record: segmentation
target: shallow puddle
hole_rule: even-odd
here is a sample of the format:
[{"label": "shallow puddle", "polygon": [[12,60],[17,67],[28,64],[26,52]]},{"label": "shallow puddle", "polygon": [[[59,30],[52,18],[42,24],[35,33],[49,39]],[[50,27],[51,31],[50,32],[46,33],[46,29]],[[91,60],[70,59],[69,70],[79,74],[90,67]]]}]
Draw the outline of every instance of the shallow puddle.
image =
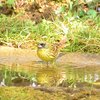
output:
[{"label": "shallow puddle", "polygon": [[[30,50],[26,50],[14,48],[6,47],[0,47],[0,81],[1,83],[5,83],[6,86],[30,86],[34,87],[39,86],[39,88],[36,88],[41,90],[41,87],[45,86],[48,87],[53,87],[57,88],[60,87],[64,92],[63,88],[68,88],[70,87],[74,89],[83,89],[87,90],[92,88],[92,90],[99,90],[100,88],[100,55],[83,54],[73,53],[65,54],[61,54],[61,56],[59,56],[55,64],[55,65],[50,64],[47,68],[46,64],[39,59],[36,54],[36,51]],[[74,94],[76,95],[76,91]],[[70,93],[72,91],[71,89]],[[85,93],[81,94],[84,95],[84,94]],[[76,98],[75,100],[77,100]],[[95,96],[94,97],[95,99]]]},{"label": "shallow puddle", "polygon": [[[33,73],[35,76],[38,72],[41,76],[42,73],[46,73],[46,76],[50,76],[51,77],[56,76],[54,75],[52,76],[48,75],[49,71],[56,73],[56,71],[61,74],[62,79],[60,79],[60,80],[68,82],[73,84],[74,83],[86,82],[90,83],[99,81],[100,79],[100,68],[99,70],[100,64],[100,55],[94,54],[86,54],[74,53],[60,54],[60,55],[57,60],[55,64],[56,65],[49,65],[49,67],[47,68],[45,63],[42,62],[37,56],[36,51],[32,50],[22,49],[19,48],[3,47],[1,45],[0,50],[0,67],[2,71],[2,68],[5,69],[12,71],[13,70],[17,72],[21,72],[20,71],[27,73]],[[39,73],[42,72],[41,74]]]},{"label": "shallow puddle", "polygon": [[[96,86],[100,87],[100,69],[97,67],[82,67],[78,68],[75,66],[69,66],[67,65],[62,67],[60,66],[55,65],[51,65],[47,68],[46,64],[33,64],[30,66],[22,65],[24,66],[17,64],[19,65],[6,66],[8,65],[0,65],[0,70],[1,68],[0,72],[2,75],[0,76],[2,76],[0,80],[2,81],[3,79],[8,80],[9,78],[10,76],[10,78],[15,80],[16,78],[16,80],[21,78],[25,79],[25,81],[28,80],[30,80],[28,85],[31,85],[33,80],[33,83],[35,79],[37,83],[41,85],[45,85],[46,84],[48,86],[60,86],[58,85],[67,86],[76,86],[78,87],[90,84],[94,85],[94,86],[98,85]],[[53,85],[49,85],[52,83],[54,82],[54,84]],[[24,84],[24,80],[23,81]],[[17,83],[17,81],[15,82]],[[33,79],[34,77],[34,80]],[[19,83],[21,82],[18,83],[20,85]],[[78,85],[79,83],[79,86]]]}]

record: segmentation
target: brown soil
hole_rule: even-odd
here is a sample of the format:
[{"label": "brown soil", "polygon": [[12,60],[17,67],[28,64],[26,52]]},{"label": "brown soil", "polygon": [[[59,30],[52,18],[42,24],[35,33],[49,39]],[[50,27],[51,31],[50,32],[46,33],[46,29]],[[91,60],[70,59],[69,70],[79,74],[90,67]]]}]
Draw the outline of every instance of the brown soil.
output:
[{"label": "brown soil", "polygon": [[[13,14],[17,14],[21,12],[24,12],[22,16],[22,20],[24,17],[24,19],[28,19],[27,18],[32,20],[33,21],[37,24],[37,23],[41,22],[42,19],[53,20],[54,20],[54,11],[57,7],[58,6],[53,3],[55,2],[38,3],[40,2],[36,3],[38,2],[31,3],[27,3],[29,4],[24,3],[24,0],[23,3],[21,1],[20,1],[16,3],[15,4],[14,6],[10,6],[4,3],[3,2],[3,6],[0,7],[0,14],[10,15],[11,16]],[[21,4],[19,3],[21,2]]]},{"label": "brown soil", "polygon": [[[70,1],[71,0],[65,1],[67,0],[60,0],[62,1],[58,0],[48,0],[50,1],[46,0],[35,0],[35,2],[33,2],[30,0],[30,2],[26,2],[23,0],[16,0],[14,4],[9,6],[5,1],[7,0],[1,0],[0,2],[1,2],[3,6],[0,7],[0,14],[10,15],[15,14],[17,14],[21,12],[25,12],[24,13],[22,17],[22,19],[30,19],[36,23],[36,24],[42,21],[42,19],[52,20],[52,21],[54,20],[54,16],[55,16],[54,12],[59,6],[67,4],[65,5],[68,6],[68,5]],[[87,4],[83,1],[85,0],[79,0],[79,5],[81,5],[81,10],[82,8],[84,11],[88,11],[89,10],[88,6],[86,6]],[[100,6],[99,3],[97,3],[95,11],[96,10],[98,10],[96,9]],[[55,1],[60,1],[60,3],[54,2]],[[79,9],[80,9],[80,8],[76,8]]]}]

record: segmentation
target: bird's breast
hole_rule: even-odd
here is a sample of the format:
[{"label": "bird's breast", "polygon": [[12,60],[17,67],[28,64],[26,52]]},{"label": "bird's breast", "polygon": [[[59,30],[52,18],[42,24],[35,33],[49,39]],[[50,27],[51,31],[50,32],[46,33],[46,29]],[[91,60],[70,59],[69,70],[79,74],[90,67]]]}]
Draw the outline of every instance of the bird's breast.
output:
[{"label": "bird's breast", "polygon": [[49,61],[53,61],[55,58],[54,54],[52,52],[51,53],[49,49],[39,49],[38,51],[37,49],[37,54],[39,57],[40,58],[43,60],[48,62]]}]

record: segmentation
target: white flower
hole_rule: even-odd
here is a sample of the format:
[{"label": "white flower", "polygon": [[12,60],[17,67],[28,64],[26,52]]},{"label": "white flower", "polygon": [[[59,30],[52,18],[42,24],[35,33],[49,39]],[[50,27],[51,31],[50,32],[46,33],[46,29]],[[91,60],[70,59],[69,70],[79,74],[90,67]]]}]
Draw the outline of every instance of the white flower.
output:
[{"label": "white flower", "polygon": [[61,25],[62,29],[62,31],[65,33],[63,34],[67,34],[69,30],[69,28],[62,23]]},{"label": "white flower", "polygon": [[0,84],[0,86],[6,86],[5,83],[4,79],[3,79]]},{"label": "white flower", "polygon": [[89,3],[93,1],[94,0],[84,0],[87,2],[85,3]]},{"label": "white flower", "polygon": [[33,82],[31,86],[34,87],[38,86],[36,84],[36,83]]}]

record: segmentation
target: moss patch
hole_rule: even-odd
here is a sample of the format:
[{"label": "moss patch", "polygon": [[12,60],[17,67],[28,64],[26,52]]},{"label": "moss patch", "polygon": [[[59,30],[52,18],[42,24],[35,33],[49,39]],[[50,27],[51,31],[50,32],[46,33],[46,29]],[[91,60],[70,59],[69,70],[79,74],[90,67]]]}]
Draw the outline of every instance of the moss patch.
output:
[{"label": "moss patch", "polygon": [[47,89],[51,89],[55,90],[50,92],[50,91],[41,90],[43,89],[40,87],[42,89],[36,89],[29,87],[0,87],[0,100],[99,100],[100,98],[100,90],[86,88],[84,89],[73,89],[69,88],[68,90],[68,88],[52,87],[47,88]]},{"label": "moss patch", "polygon": [[34,88],[26,87],[0,87],[0,100],[67,100],[68,96],[68,94],[64,94],[63,92],[53,93],[48,93],[43,91],[37,90],[32,89]]}]

